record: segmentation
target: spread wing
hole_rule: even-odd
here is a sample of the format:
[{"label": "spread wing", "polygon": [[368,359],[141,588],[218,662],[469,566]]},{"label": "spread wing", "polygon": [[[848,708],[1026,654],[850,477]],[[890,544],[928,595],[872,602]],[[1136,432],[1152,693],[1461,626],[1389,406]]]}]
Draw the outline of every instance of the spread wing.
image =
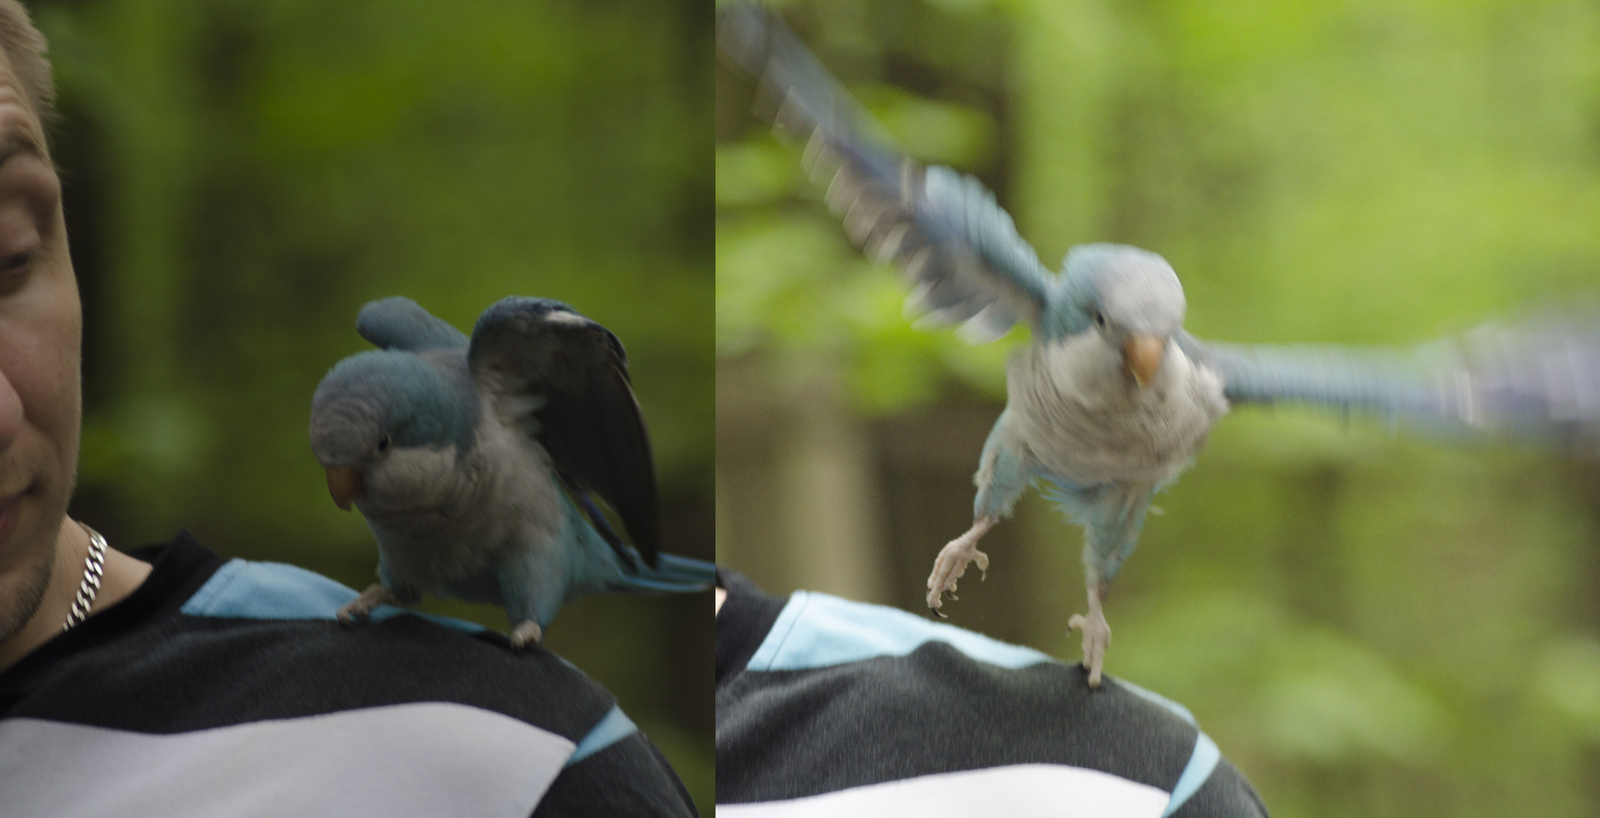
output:
[{"label": "spread wing", "polygon": [[577,497],[579,506],[618,553],[624,567],[634,563],[589,496],[596,495],[615,511],[646,562],[654,567],[659,546],[659,505],[651,449],[644,422],[630,384],[625,351],[613,333],[560,302],[536,298],[507,297],[493,305],[478,318],[467,357],[472,376],[502,422],[531,436],[548,452],[561,479]]},{"label": "spread wing", "polygon": [[1486,435],[1542,443],[1568,454],[1600,455],[1600,323],[1559,322],[1533,326],[1486,326],[1458,337],[1408,350],[1322,346],[1255,346],[1203,343],[1187,335],[1179,339],[1187,354],[1219,372],[1224,381],[1226,398],[1233,404],[1302,404],[1351,413],[1372,414],[1449,436],[1468,438]]},{"label": "spread wing", "polygon": [[1018,235],[1012,219],[978,181],[943,166],[924,167],[863,135],[867,114],[777,18],[758,6],[735,2],[719,12],[718,44],[733,62],[761,80],[757,109],[780,132],[806,141],[805,162],[814,179],[832,175],[825,201],[843,219],[848,236],[877,261],[894,260],[914,287],[907,301],[907,312],[924,313],[933,324],[965,323],[962,336],[977,343],[1001,338],[1018,320],[1036,322],[1046,305],[1055,276],[1039,263],[1035,249]]}]

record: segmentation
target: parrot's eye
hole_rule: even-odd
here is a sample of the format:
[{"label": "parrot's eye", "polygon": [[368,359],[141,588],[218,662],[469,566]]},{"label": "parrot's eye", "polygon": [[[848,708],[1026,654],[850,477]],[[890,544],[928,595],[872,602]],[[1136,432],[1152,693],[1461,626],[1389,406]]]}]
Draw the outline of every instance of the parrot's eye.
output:
[{"label": "parrot's eye", "polygon": [[391,444],[391,440],[389,436],[385,435],[378,441],[377,448],[378,452],[383,452],[387,450]]},{"label": "parrot's eye", "polygon": [[1106,320],[1102,312],[1097,311],[1094,316],[1096,324],[1102,329],[1106,327]]}]

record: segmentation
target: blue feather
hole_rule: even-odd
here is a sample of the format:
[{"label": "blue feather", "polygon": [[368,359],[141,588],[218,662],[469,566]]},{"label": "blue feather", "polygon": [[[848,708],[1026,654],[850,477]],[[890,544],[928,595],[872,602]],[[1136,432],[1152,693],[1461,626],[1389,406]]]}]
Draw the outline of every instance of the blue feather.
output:
[{"label": "blue feather", "polygon": [[716,565],[710,562],[667,553],[662,553],[656,568],[643,567],[635,574],[625,575],[613,585],[612,589],[641,593],[685,593],[709,590],[716,582]]}]

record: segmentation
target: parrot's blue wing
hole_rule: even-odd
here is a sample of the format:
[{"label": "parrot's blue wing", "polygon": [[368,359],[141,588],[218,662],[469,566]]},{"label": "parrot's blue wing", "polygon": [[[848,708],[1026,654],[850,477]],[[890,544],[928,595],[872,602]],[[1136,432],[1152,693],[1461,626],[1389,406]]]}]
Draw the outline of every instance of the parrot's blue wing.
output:
[{"label": "parrot's blue wing", "polygon": [[1408,350],[1370,349],[1312,346],[1256,346],[1203,343],[1186,334],[1178,339],[1186,354],[1218,372],[1224,380],[1224,396],[1233,404],[1305,404],[1351,413],[1372,414],[1432,432],[1465,439],[1486,435],[1548,444],[1568,454],[1600,454],[1600,326],[1555,322],[1541,326],[1483,327],[1456,338]]},{"label": "parrot's blue wing", "polygon": [[467,336],[446,322],[435,317],[409,298],[394,296],[370,302],[363,306],[358,315],[356,328],[362,337],[382,349],[396,349],[417,352],[433,349],[465,348],[469,342]]},{"label": "parrot's blue wing", "polygon": [[945,167],[923,167],[895,151],[872,142],[862,131],[869,117],[780,21],[757,5],[735,3],[719,12],[718,41],[723,52],[762,83],[757,114],[766,114],[777,130],[807,141],[805,160],[815,178],[833,172],[826,199],[831,209],[843,216],[848,236],[874,259],[898,262],[914,288],[906,307],[937,324],[965,323],[962,336],[977,343],[1001,337],[1020,319],[1034,324],[1045,309],[1055,277],[1039,261],[1035,250],[1018,235],[1012,219],[978,181]]},{"label": "parrot's blue wing", "polygon": [[614,549],[625,567],[635,563],[586,495],[596,495],[614,509],[648,566],[657,565],[659,508],[651,448],[644,422],[630,385],[625,351],[614,334],[561,303],[547,299],[508,297],[494,304],[480,316],[472,336],[468,362],[475,381],[504,424],[520,429],[546,449],[561,480],[579,497],[579,505]]}]

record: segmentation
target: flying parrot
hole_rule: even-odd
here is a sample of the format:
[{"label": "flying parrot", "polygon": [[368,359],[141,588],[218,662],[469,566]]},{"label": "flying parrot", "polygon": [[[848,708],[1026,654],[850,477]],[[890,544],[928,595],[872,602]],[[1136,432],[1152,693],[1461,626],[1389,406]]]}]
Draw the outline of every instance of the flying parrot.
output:
[{"label": "flying parrot", "polygon": [[846,233],[872,258],[896,263],[913,289],[906,306],[932,324],[960,324],[960,335],[973,342],[993,341],[1025,321],[1033,337],[1007,364],[1007,403],[979,455],[972,527],[941,549],[927,584],[928,608],[937,614],[970,563],[986,571],[989,558],[976,544],[1035,485],[1086,532],[1083,553],[1089,610],[1068,620],[1081,633],[1089,686],[1098,688],[1110,632],[1102,607],[1111,583],[1135,547],[1153,497],[1190,465],[1216,422],[1238,405],[1296,403],[1375,415],[1451,439],[1533,438],[1568,451],[1594,452],[1600,445],[1600,332],[1581,324],[1487,328],[1413,350],[1248,346],[1203,342],[1183,330],[1187,302],[1175,270],[1156,253],[1124,245],[1094,244],[1072,248],[1058,273],[1046,268],[986,187],[947,167],[925,167],[870,137],[869,116],[779,20],[758,6],[736,2],[719,11],[718,43],[726,57],[761,81],[757,109],[780,133],[805,142],[804,160],[814,177],[828,179],[826,204],[843,218]]}]

